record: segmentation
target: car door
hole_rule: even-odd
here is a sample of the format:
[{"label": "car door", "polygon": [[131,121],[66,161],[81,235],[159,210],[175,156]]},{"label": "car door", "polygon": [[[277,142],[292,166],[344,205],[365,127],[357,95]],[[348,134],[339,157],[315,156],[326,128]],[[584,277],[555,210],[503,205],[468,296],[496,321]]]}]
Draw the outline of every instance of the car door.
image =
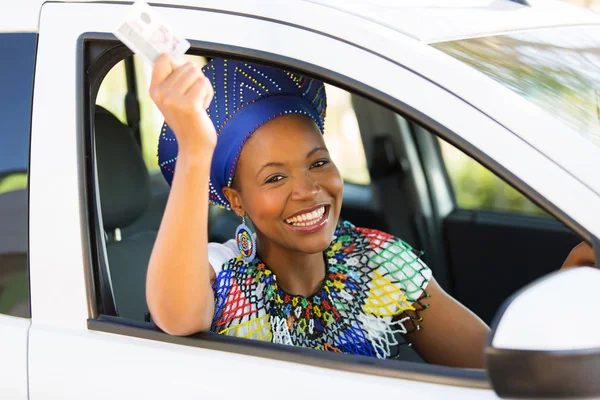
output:
[{"label": "car door", "polygon": [[[86,60],[94,55],[90,43],[116,44],[110,32],[120,23],[128,5],[99,3],[47,3],[42,7],[33,111],[30,181],[31,203],[30,239],[32,312],[35,317],[30,329],[29,356],[30,398],[222,398],[260,398],[275,394],[298,400],[310,396],[356,398],[401,396],[433,398],[496,398],[483,372],[409,363],[338,355],[219,336],[206,333],[184,338],[169,336],[144,323],[112,316],[107,304],[104,245],[90,134],[90,115],[94,82],[87,82]],[[344,26],[352,26],[352,31],[377,43],[379,31],[367,22],[356,26],[354,18],[315,5],[291,6],[274,3],[260,11],[244,4],[224,10],[217,0],[201,9],[178,7],[156,7],[158,12],[192,42],[193,50],[259,60],[302,70],[350,89],[425,122],[456,142],[469,143],[470,149],[496,161],[498,165],[570,213],[579,206],[599,201],[584,186],[494,121],[466,103],[414,73],[367,50],[319,32],[314,25],[306,30],[301,22],[320,20],[322,32],[332,29],[342,32]],[[563,203],[547,181],[539,180],[539,174],[518,161],[521,157],[541,164],[545,172],[578,195],[571,203]],[[483,140],[481,132],[494,137],[493,145]],[[99,51],[97,59],[110,55]]]},{"label": "car door", "polygon": [[0,52],[6,56],[0,67],[0,85],[2,92],[0,99],[0,118],[3,128],[0,133],[0,216],[0,398],[27,399],[28,393],[27,359],[28,355],[28,333],[31,322],[31,316],[29,298],[27,225],[28,221],[28,200],[27,181],[29,157],[29,140],[34,68],[37,33],[0,33]]}]

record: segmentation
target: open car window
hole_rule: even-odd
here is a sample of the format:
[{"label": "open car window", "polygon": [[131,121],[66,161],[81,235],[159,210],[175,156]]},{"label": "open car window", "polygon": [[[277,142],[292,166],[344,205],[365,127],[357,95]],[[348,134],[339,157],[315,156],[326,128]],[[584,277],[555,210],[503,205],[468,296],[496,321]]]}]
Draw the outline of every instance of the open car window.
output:
[{"label": "open car window", "polygon": [[[409,148],[416,146],[416,152],[425,152],[419,146],[419,139],[410,136],[428,134],[422,127],[365,98],[328,84],[327,89],[329,105],[325,139],[348,184],[341,216],[363,226],[392,233],[408,241],[414,248],[426,250],[423,257],[440,275],[454,277],[445,287],[447,291],[476,312],[488,323],[498,307],[511,293],[543,274],[560,267],[563,257],[579,238],[559,223],[548,228],[547,222],[540,222],[538,226],[517,221],[507,230],[506,223],[489,222],[482,225],[464,221],[459,209],[465,209],[461,199],[472,196],[469,186],[476,186],[483,197],[492,197],[491,202],[502,203],[509,194],[504,187],[522,196],[487,169],[490,179],[485,181],[472,165],[477,163],[455,147],[444,142],[441,150],[433,154],[450,175],[458,173],[463,179],[458,186],[450,180],[446,181],[447,190],[455,193],[457,208],[447,215],[438,215],[439,230],[434,228],[433,218],[424,225],[415,225],[415,218],[424,211],[418,201],[436,202],[436,198],[429,198],[429,191],[419,192],[419,187],[430,182],[421,182],[418,172],[428,169],[426,158],[408,157]],[[145,272],[168,196],[168,186],[157,192],[149,186],[152,174],[162,178],[157,170],[156,150],[162,117],[147,95],[147,67],[137,67],[141,108],[142,148],[134,143],[132,129],[127,124],[125,101],[125,72],[121,61],[108,74],[100,87],[95,112],[95,136],[100,195],[106,238],[107,262],[116,309],[116,316],[141,322],[150,320],[145,299]],[[513,239],[519,235],[531,235],[530,243],[542,249],[549,236],[558,244],[543,257],[542,268],[533,268],[516,279],[503,268],[504,258],[521,245]],[[209,236],[213,241],[223,242],[232,238],[239,221],[233,213],[210,209]],[[491,263],[473,248],[488,242],[488,237],[496,237],[496,245],[486,251],[500,261]],[[474,278],[483,274],[480,268],[487,261],[490,280]],[[516,272],[526,268],[528,262],[525,258],[510,267]],[[421,361],[414,352],[405,351],[402,360]],[[454,232],[474,232],[468,244]],[[138,202],[129,216],[119,208],[131,205],[131,201]],[[503,288],[495,290],[494,296],[486,296],[490,289],[503,281]],[[201,66],[205,61],[203,57],[186,56]],[[114,180],[110,175],[117,168],[124,176]],[[366,158],[362,142],[367,142],[371,152]],[[397,204],[403,204],[403,213],[397,213]],[[498,192],[496,182],[501,182],[503,188]],[[479,279],[479,285],[473,285],[473,279]],[[404,129],[409,129],[408,136],[402,134]],[[151,155],[147,148],[155,148]]]}]

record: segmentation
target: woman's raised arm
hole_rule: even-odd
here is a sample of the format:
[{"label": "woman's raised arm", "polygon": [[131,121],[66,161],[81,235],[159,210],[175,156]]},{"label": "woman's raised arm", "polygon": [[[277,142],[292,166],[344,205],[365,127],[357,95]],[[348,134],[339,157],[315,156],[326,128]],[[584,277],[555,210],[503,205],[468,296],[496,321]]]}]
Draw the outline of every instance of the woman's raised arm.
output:
[{"label": "woman's raised arm", "polygon": [[199,68],[190,63],[176,63],[163,54],[156,62],[153,71],[150,94],[176,136],[178,144],[177,168],[173,178],[170,194],[149,263],[146,286],[146,295],[149,309],[156,324],[167,333],[175,335],[187,335],[209,329],[214,311],[214,300],[211,287],[211,278],[214,274],[208,260],[208,234],[207,230],[209,178],[211,161],[216,142],[216,132],[213,124],[206,112],[214,95],[212,85]]}]

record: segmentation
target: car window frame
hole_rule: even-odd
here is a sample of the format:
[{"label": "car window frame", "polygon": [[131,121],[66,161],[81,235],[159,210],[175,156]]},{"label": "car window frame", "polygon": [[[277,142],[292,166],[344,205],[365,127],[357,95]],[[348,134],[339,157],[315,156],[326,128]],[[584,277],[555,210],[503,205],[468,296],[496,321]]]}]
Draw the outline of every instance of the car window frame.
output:
[{"label": "car window frame", "polygon": [[[107,270],[108,260],[99,207],[99,193],[96,179],[86,179],[88,188],[95,188],[95,192],[88,195],[89,204],[85,207],[91,212],[88,219],[91,242],[101,245],[96,254],[97,259],[91,261],[92,271],[85,271],[91,287],[96,289],[94,293],[88,291],[88,302],[93,304],[94,312],[87,321],[88,330],[117,334],[187,346],[231,352],[237,354],[267,358],[344,371],[357,372],[373,375],[479,389],[491,389],[485,370],[473,370],[394,360],[366,359],[360,356],[348,355],[343,358],[324,352],[233,337],[226,337],[208,332],[202,332],[186,337],[172,336],[161,331],[154,323],[131,320],[103,313],[101,304],[97,300],[108,294],[114,300],[112,294],[102,289],[100,283],[102,279],[110,279],[110,273],[98,271],[97,265],[103,265],[100,269]],[[212,46],[191,39],[192,47],[187,54],[230,57],[234,55],[239,59],[268,63],[279,67],[293,65],[295,70],[301,70],[302,61],[289,59],[273,54],[263,54],[254,50],[238,48],[233,46]],[[85,134],[88,164],[85,169],[95,168],[95,157],[91,148],[90,135],[93,123],[91,99],[95,98],[93,94],[98,89],[102,79],[100,75],[93,79],[94,89],[90,92],[86,90],[84,97],[88,99],[88,104],[82,104],[82,112],[85,117]],[[343,76],[337,75],[337,79],[323,79],[324,70],[320,70],[321,74],[315,76],[344,89],[353,94],[357,92],[349,87]],[[89,33],[81,36],[82,44],[87,41],[112,39],[112,35],[97,33]],[[123,46],[113,50],[122,57],[132,54]],[[95,173],[84,173],[84,177],[96,177]],[[101,69],[106,73],[111,67],[105,66]],[[115,65],[120,60],[112,60],[110,65]],[[108,309],[116,309],[114,304]],[[365,93],[356,93],[363,97]],[[260,59],[261,55],[267,59]]]},{"label": "car window frame", "polygon": [[[317,354],[309,349],[303,349],[266,343],[257,343],[240,338],[224,337],[207,332],[185,337],[170,336],[162,332],[152,323],[143,323],[103,314],[99,314],[88,319],[88,328],[94,330],[196,347],[227,351],[242,354],[275,359],[341,370],[356,371],[356,365],[349,360],[345,363],[340,359],[329,355]],[[190,54],[210,54],[214,56],[233,57],[249,61],[257,61],[291,69],[307,71],[319,78],[374,101],[387,108],[394,107],[394,111],[400,113],[408,119],[419,121],[438,134],[460,141],[456,134],[440,124],[388,95],[377,91],[357,81],[320,67],[310,66],[297,59],[289,59],[278,55],[263,53],[253,50],[190,40],[192,47]],[[369,360],[369,366],[360,368],[360,372],[370,374],[440,383],[445,382],[456,386],[476,388],[489,388],[485,371],[472,371],[429,365],[424,366],[417,363],[386,360]],[[477,149],[470,149],[484,160],[487,156]],[[517,177],[511,176],[512,181],[520,181]],[[356,362],[364,362],[363,358],[356,358]],[[493,160],[487,159],[487,163],[494,164]]]}]

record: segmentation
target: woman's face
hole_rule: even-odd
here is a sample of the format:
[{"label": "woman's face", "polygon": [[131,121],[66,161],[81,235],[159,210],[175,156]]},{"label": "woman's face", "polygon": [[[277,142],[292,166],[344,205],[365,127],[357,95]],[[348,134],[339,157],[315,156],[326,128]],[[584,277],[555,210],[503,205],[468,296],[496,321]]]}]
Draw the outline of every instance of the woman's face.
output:
[{"label": "woman's face", "polygon": [[235,176],[235,184],[231,204],[235,211],[245,211],[252,221],[259,235],[277,245],[287,249],[307,253],[321,252],[329,246],[340,214],[343,190],[343,181],[327,150],[321,133],[315,123],[308,117],[300,115],[290,115],[280,117],[264,125],[253,134],[242,150]]}]

